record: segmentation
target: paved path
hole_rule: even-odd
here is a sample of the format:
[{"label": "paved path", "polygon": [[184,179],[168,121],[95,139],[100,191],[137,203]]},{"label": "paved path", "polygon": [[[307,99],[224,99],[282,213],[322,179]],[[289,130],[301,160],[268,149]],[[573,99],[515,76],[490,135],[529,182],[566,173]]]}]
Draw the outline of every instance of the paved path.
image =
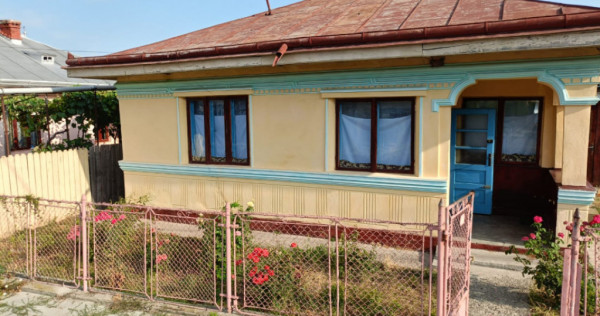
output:
[{"label": "paved path", "polygon": [[512,260],[512,256],[508,256],[501,252],[492,252],[480,250],[472,250],[473,262],[471,266],[471,283],[470,294],[469,315],[473,316],[504,315],[502,316],[517,315],[529,315],[529,311],[528,294],[532,284],[531,278],[522,276],[521,271],[522,266]]}]

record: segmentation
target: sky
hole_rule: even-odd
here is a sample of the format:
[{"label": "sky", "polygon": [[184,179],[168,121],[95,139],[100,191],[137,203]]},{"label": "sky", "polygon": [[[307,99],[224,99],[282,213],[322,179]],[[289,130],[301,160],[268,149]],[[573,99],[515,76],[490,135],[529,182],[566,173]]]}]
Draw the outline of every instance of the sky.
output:
[{"label": "sky", "polygon": [[[27,37],[59,49],[67,50],[79,56],[98,56],[148,44],[225,22],[266,11],[266,0],[85,0],[0,0],[0,19],[12,19],[21,21]],[[600,7],[600,0],[560,0],[559,2]],[[299,1],[297,0],[270,0],[272,9]]]}]

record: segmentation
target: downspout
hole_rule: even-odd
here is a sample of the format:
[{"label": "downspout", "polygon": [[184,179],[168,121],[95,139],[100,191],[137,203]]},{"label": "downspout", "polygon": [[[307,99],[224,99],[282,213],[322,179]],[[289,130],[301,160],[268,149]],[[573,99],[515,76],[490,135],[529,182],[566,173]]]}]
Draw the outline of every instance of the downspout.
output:
[{"label": "downspout", "polygon": [[4,130],[5,144],[5,152],[6,156],[10,156],[10,147],[9,138],[8,127],[7,123],[8,119],[4,99],[4,95],[0,95],[2,111],[2,118]]}]

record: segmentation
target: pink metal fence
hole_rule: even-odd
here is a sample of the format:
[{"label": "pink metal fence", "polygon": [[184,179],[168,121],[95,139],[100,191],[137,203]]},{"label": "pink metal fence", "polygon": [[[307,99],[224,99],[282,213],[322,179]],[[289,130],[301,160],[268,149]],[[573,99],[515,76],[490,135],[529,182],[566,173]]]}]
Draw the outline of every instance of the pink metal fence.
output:
[{"label": "pink metal fence", "polygon": [[[447,207],[440,207],[440,223],[430,224],[325,217],[266,214],[230,209],[229,204],[223,211],[209,210],[199,211],[157,208],[145,206],[87,203],[85,199],[78,203],[17,198],[0,198],[0,228],[0,251],[9,255],[0,257],[0,267],[40,280],[55,280],[93,290],[111,290],[180,302],[209,304],[221,310],[243,314],[263,313],[325,315],[466,315],[468,310],[470,239],[471,235],[473,194]],[[11,215],[13,221],[4,222],[3,217]]]},{"label": "pink metal fence", "polygon": [[573,220],[573,226],[572,233],[570,237],[571,245],[564,252],[563,273],[563,277],[561,297],[561,315],[569,316],[582,315],[600,315],[600,227],[594,227],[590,225],[583,225],[578,210],[576,210]]}]

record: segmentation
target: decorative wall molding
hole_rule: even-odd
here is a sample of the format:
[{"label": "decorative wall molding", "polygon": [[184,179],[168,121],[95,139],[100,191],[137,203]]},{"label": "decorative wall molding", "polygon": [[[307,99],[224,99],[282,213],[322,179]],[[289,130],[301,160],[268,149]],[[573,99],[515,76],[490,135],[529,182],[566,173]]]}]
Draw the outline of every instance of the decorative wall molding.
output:
[{"label": "decorative wall molding", "polygon": [[180,92],[221,90],[225,92],[229,90],[249,89],[256,95],[287,94],[311,94],[336,91],[395,91],[399,89],[432,90],[451,90],[450,96],[446,99],[432,100],[432,110],[437,111],[440,106],[451,106],[455,105],[459,95],[466,87],[475,84],[477,80],[519,78],[533,78],[554,88],[559,96],[561,105],[591,105],[600,101],[599,97],[573,98],[568,95],[566,85],[592,85],[600,82],[600,57],[595,57],[534,61],[495,62],[475,64],[452,64],[440,67],[417,66],[356,71],[347,71],[289,74],[261,75],[243,77],[157,82],[117,83],[118,96],[124,99],[170,97]]},{"label": "decorative wall molding", "polygon": [[558,203],[560,204],[583,205],[587,206],[591,205],[594,201],[596,196],[596,191],[572,190],[559,188],[558,195]]},{"label": "decorative wall molding", "polygon": [[132,172],[197,176],[206,177],[277,181],[352,187],[362,187],[380,189],[411,191],[435,193],[447,193],[447,181],[430,179],[414,178],[379,177],[370,176],[346,175],[331,173],[314,173],[291,171],[283,171],[245,168],[186,165],[175,165],[140,163],[122,161],[118,163],[123,171]]}]

